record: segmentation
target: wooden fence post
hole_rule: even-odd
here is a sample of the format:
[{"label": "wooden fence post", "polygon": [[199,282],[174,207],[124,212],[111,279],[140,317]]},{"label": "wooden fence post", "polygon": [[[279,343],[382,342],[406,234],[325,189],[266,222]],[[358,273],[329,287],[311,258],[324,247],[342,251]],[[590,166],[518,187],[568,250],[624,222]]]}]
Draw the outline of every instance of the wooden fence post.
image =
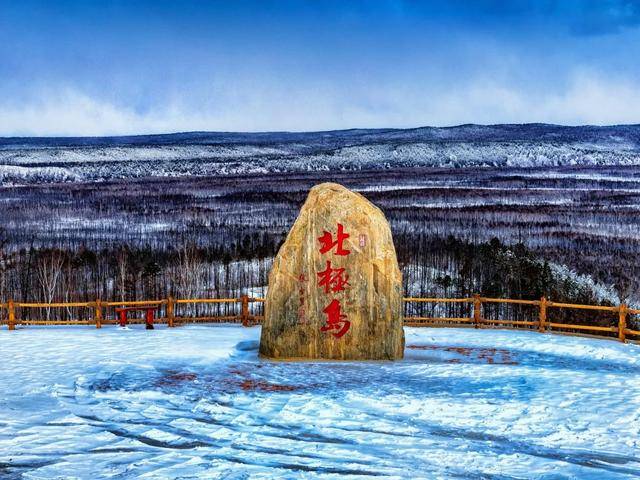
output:
[{"label": "wooden fence post", "polygon": [[175,299],[171,296],[169,296],[167,301],[166,312],[168,324],[168,327],[172,328],[174,327],[175,311]]},{"label": "wooden fence post", "polygon": [[102,317],[103,319],[102,310],[102,304],[100,299],[97,299],[95,303],[94,315],[94,319],[95,323],[97,329],[100,329],[102,326]]},{"label": "wooden fence post", "polygon": [[8,313],[8,329],[11,330],[15,330],[15,305],[13,300],[9,299],[7,303]]},{"label": "wooden fence post", "polygon": [[473,307],[473,319],[475,328],[480,328],[481,324],[481,310],[482,300],[479,294],[474,294]]},{"label": "wooden fence post", "polygon": [[624,303],[619,306],[618,336],[618,339],[622,342],[626,342],[626,320],[628,307]]},{"label": "wooden fence post", "polygon": [[543,295],[540,300],[539,307],[540,308],[539,313],[539,332],[543,333],[546,331],[547,309],[547,300]]},{"label": "wooden fence post", "polygon": [[249,299],[248,295],[242,295],[240,301],[241,299],[241,318],[242,324],[245,328],[249,326]]}]

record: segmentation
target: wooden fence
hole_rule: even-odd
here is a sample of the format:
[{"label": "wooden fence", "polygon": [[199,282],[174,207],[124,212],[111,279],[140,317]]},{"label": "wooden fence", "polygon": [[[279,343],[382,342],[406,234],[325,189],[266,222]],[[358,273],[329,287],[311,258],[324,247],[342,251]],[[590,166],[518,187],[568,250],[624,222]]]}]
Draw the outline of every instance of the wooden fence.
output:
[{"label": "wooden fence", "polygon": [[[449,303],[467,304],[472,314],[467,317],[444,317],[404,316],[404,325],[417,327],[430,326],[472,326],[476,328],[496,327],[501,328],[516,328],[551,332],[587,333],[598,336],[615,337],[624,342],[629,337],[640,337],[640,331],[629,328],[627,323],[630,315],[640,315],[640,310],[628,308],[624,303],[618,306],[606,306],[571,304],[550,301],[543,297],[539,300],[528,300],[489,298],[476,295],[468,298],[403,298],[406,305],[414,303],[444,304]],[[116,315],[110,315],[109,311],[119,307],[157,306],[160,312],[156,322],[165,323],[170,327],[187,323],[218,323],[229,322],[240,323],[245,326],[260,324],[263,319],[264,298],[255,298],[244,295],[238,298],[176,299],[170,297],[166,299],[138,301],[109,301],[44,303],[28,303],[9,301],[0,304],[0,325],[6,324],[9,330],[14,330],[17,325],[94,325],[97,329],[108,324],[117,324]],[[548,321],[548,309],[571,309],[604,312],[612,316],[612,326],[562,323]],[[502,304],[523,305],[536,308],[537,314],[535,319],[524,320],[490,319],[483,317],[483,305]],[[27,309],[49,310],[55,308],[73,308],[88,309],[87,320],[47,320],[22,318],[17,314],[18,310]],[[226,304],[234,306],[230,315],[180,315],[179,310],[181,305],[198,305],[201,304]],[[141,323],[145,320],[131,319],[129,323]],[[255,309],[253,304],[260,307]]]}]

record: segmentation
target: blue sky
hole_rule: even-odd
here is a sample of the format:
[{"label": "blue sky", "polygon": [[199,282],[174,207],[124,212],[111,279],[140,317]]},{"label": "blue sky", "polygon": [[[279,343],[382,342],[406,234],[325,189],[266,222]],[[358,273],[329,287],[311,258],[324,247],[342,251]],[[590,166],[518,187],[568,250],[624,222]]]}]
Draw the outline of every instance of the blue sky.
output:
[{"label": "blue sky", "polygon": [[470,123],[535,122],[578,124],[640,123],[640,0],[587,0],[365,1],[134,1],[60,1],[0,0],[0,135],[98,135],[200,130],[254,131],[277,130],[316,130],[361,127],[405,127]]}]

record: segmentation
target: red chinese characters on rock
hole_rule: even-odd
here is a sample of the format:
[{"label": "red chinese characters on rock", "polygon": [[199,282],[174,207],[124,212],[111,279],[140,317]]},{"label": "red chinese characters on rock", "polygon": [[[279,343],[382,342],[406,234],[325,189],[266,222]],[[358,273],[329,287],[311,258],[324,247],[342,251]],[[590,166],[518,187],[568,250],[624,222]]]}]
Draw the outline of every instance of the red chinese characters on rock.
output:
[{"label": "red chinese characters on rock", "polygon": [[345,268],[331,268],[331,260],[327,260],[325,270],[317,274],[319,278],[319,286],[324,288],[326,294],[330,293],[330,291],[337,292],[344,290],[345,286],[349,285],[348,280],[349,276],[345,274]]},{"label": "red chinese characters on rock", "polygon": [[341,305],[337,299],[333,299],[327,307],[323,311],[327,316],[327,325],[322,326],[320,330],[324,332],[327,331],[337,330],[337,332],[332,333],[334,337],[339,338],[343,336],[350,328],[351,322],[347,320],[347,316],[341,313]]},{"label": "red chinese characters on rock", "polygon": [[343,225],[339,223],[337,225],[338,228],[335,242],[330,232],[324,231],[322,236],[318,239],[321,244],[320,253],[324,254],[328,252],[335,247],[336,247],[335,255],[341,256],[345,256],[350,254],[350,250],[343,249],[343,243],[350,235],[344,232]]},{"label": "red chinese characters on rock", "polygon": [[[340,301],[334,298],[323,310],[327,317],[325,325],[320,328],[321,332],[331,331],[334,338],[341,338],[349,329],[351,324],[348,320],[346,315],[342,314]],[[331,261],[327,259],[325,270],[317,274],[319,279],[318,286],[324,289],[325,294],[342,291],[351,284],[347,283],[349,278],[345,268],[332,268]],[[336,248],[332,253],[338,256],[347,256],[352,252],[344,248],[343,243],[350,235],[344,232],[343,224],[337,223],[337,233],[335,241],[331,232],[324,231],[322,236],[318,238],[321,245],[318,252],[325,254]]]}]

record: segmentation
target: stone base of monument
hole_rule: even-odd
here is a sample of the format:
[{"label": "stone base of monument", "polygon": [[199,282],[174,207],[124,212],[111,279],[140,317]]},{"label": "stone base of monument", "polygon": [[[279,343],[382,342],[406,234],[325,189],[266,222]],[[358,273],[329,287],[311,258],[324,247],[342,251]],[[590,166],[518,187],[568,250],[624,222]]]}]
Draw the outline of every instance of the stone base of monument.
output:
[{"label": "stone base of monument", "polygon": [[383,213],[360,194],[353,192],[338,184],[326,183],[312,188],[298,217],[276,257],[270,275],[260,347],[261,356],[283,359],[393,360],[403,358],[404,338],[402,319],[402,282],[389,225]]}]

